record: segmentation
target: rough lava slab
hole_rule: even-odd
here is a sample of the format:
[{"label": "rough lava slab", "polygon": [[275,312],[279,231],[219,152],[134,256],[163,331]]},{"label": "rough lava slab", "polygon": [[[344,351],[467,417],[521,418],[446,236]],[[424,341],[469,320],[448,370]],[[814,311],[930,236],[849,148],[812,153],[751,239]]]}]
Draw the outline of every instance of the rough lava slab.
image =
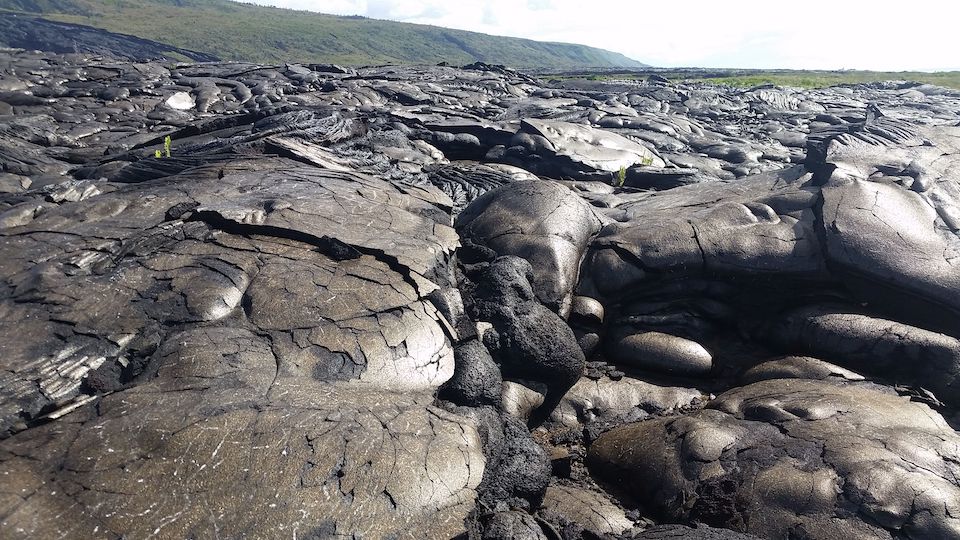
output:
[{"label": "rough lava slab", "polygon": [[680,417],[654,420],[622,426],[604,434],[590,449],[589,464],[600,477],[627,488],[632,495],[670,519],[691,519],[748,532],[766,538],[796,535],[819,538],[952,538],[960,535],[960,488],[957,484],[960,436],[926,405],[868,386],[799,379],[772,379],[728,391],[709,403],[705,410]]},{"label": "rough lava slab", "polygon": [[[478,435],[468,422],[431,406],[433,390],[453,375],[453,351],[442,315],[425,296],[439,286],[423,275],[444,276],[446,259],[458,243],[448,216],[427,200],[375,179],[305,167],[295,162],[269,158],[191,170],[166,180],[141,183],[52,209],[21,226],[5,229],[6,240],[19,249],[3,263],[13,287],[5,304],[4,426],[13,433],[59,407],[53,418],[77,409],[59,421],[26,430],[0,442],[6,484],[3,527],[21,537],[68,535],[85,537],[227,535],[364,533],[377,536],[415,530],[446,537],[461,531],[483,474],[484,459]],[[109,393],[93,399],[92,389]]]}]

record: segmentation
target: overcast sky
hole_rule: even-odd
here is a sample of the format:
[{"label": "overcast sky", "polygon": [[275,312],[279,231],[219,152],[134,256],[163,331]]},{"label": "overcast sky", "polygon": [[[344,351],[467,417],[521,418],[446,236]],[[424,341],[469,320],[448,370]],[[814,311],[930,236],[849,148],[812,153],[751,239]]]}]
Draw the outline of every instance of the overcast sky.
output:
[{"label": "overcast sky", "polygon": [[824,0],[779,1],[775,0],[686,0],[676,1],[600,0],[256,0],[260,4],[344,15],[358,15],[540,40],[580,43],[619,52],[640,61],[657,66],[739,67],[758,68],[909,70],[960,70],[960,33],[952,2],[945,0],[914,0],[896,3],[897,10],[884,1]]}]

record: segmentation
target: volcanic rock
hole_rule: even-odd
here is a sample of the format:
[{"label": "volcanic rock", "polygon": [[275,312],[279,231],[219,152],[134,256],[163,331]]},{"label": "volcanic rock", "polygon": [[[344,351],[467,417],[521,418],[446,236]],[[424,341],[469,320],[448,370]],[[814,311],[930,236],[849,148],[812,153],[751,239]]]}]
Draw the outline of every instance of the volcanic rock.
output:
[{"label": "volcanic rock", "polygon": [[902,532],[911,537],[950,538],[960,534],[957,506],[960,490],[955,482],[960,436],[926,405],[870,388],[820,381],[796,379],[762,381],[724,393],[702,411],[674,419],[656,420],[620,427],[602,435],[590,449],[590,463],[601,476],[631,487],[631,493],[673,519],[692,519],[768,537],[786,537],[797,534],[819,537],[878,537]]},{"label": "volcanic rock", "polygon": [[619,135],[598,129],[565,122],[528,119],[521,122],[521,129],[511,140],[507,155],[511,160],[534,165],[531,169],[538,173],[557,177],[586,178],[604,178],[603,173],[614,173],[620,169],[640,165],[664,166],[664,162],[646,147]]},{"label": "volcanic rock", "polygon": [[559,485],[547,488],[543,508],[543,512],[547,515],[555,514],[570,522],[580,524],[589,532],[599,537],[603,535],[619,535],[632,528],[633,524],[626,516],[623,510],[600,494],[595,492]]},{"label": "volcanic rock", "polygon": [[525,259],[533,269],[532,287],[539,301],[566,317],[570,310],[573,290],[578,278],[580,262],[589,240],[600,229],[600,220],[588,204],[570,190],[557,183],[537,180],[508,184],[487,193],[476,200],[457,217],[456,227],[465,244],[487,247],[500,256],[510,255]]},{"label": "volcanic rock", "polygon": [[[541,80],[495,65],[342,67],[322,65],[146,61],[164,47],[106,39],[91,55],[82,32],[69,55],[0,50],[0,476],[0,536],[16,538],[308,536],[524,538],[719,538],[958,537],[960,298],[958,274],[960,91],[904,82],[812,89],[765,86],[745,89],[659,80]],[[39,36],[59,24],[25,20],[20,31]]]}]

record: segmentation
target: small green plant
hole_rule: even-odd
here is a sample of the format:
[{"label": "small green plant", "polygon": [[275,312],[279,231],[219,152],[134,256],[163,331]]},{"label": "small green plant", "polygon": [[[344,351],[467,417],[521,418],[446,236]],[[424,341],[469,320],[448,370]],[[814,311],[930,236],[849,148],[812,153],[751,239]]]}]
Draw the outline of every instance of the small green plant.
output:
[{"label": "small green plant", "polygon": [[163,146],[163,150],[155,150],[153,156],[159,159],[164,157],[169,158],[171,157],[172,138],[169,135],[164,138]]},{"label": "small green plant", "polygon": [[622,165],[617,173],[616,182],[617,187],[621,187],[624,185],[626,178],[626,167]]},{"label": "small green plant", "polygon": [[646,156],[641,159],[641,164],[645,166],[649,166],[653,164],[653,157],[651,156]]}]

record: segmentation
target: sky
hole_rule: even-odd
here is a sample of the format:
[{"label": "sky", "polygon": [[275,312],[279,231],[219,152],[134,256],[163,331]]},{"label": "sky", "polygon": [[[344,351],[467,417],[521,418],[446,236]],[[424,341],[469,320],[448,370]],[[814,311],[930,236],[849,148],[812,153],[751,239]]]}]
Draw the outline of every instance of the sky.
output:
[{"label": "sky", "polygon": [[761,0],[431,0],[254,0],[259,4],[342,15],[357,15],[546,41],[579,43],[615,51],[642,62],[661,67],[693,67],[904,70],[960,70],[960,31],[953,2],[942,0],[913,0],[906,2],[843,0],[809,0],[795,1]]}]

